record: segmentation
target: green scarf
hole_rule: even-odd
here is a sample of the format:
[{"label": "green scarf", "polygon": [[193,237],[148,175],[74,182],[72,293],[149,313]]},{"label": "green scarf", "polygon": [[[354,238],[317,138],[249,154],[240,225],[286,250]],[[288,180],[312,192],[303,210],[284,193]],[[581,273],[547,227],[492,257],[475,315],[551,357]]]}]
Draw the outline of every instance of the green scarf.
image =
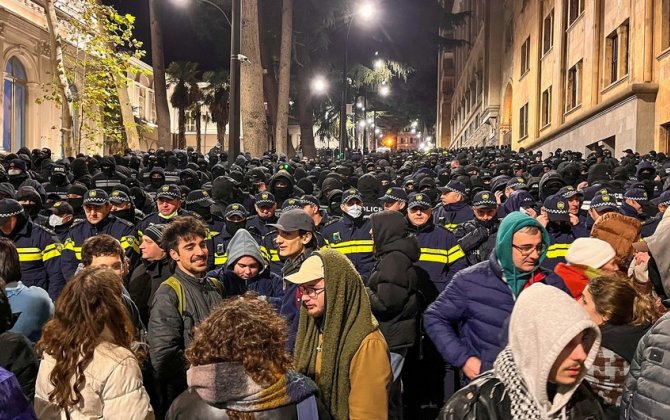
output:
[{"label": "green scarf", "polygon": [[520,272],[514,264],[512,255],[513,249],[513,239],[514,233],[527,226],[534,226],[540,229],[543,243],[548,246],[550,242],[549,236],[545,228],[535,219],[519,211],[515,211],[507,215],[502,221],[498,230],[496,241],[496,249],[495,254],[501,266],[505,279],[516,297],[520,294],[532,274],[536,270],[546,257],[546,250],[541,254],[536,267],[530,272]]},{"label": "green scarf", "polygon": [[319,334],[323,332],[321,367],[318,383],[324,403],[335,419],[348,419],[348,400],[350,389],[349,371],[351,362],[363,339],[368,335],[378,329],[378,324],[371,311],[369,299],[360,276],[347,257],[335,251],[326,249],[313,253],[323,259],[325,279],[326,311],[320,330],[315,319],[309,316],[305,307],[301,308],[295,351],[295,366],[298,371],[313,379],[316,379],[316,359]]}]

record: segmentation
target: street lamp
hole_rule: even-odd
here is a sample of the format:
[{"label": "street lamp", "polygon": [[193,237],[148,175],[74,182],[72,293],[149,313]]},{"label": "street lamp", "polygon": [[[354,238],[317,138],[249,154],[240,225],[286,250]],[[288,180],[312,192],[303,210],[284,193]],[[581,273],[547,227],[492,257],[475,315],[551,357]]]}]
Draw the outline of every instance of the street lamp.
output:
[{"label": "street lamp", "polygon": [[384,65],[384,61],[382,59],[378,59],[374,61],[373,65],[374,69],[378,70],[382,69]]},{"label": "street lamp", "polygon": [[321,94],[325,93],[328,89],[328,83],[324,77],[322,76],[318,76],[313,79],[313,80],[311,84],[312,91],[316,94]]},{"label": "street lamp", "polygon": [[379,89],[379,94],[383,97],[385,97],[389,95],[390,93],[390,88],[389,86],[384,84]]},{"label": "street lamp", "polygon": [[[209,5],[219,10],[219,12],[223,15],[227,22],[229,26],[232,26],[231,22],[226,13],[219,5],[209,0],[196,0]],[[181,7],[185,7],[189,5],[192,0],[173,0],[174,3]]]},{"label": "street lamp", "polygon": [[371,2],[364,3],[353,13],[348,17],[346,36],[344,42],[344,52],[342,74],[342,96],[340,114],[340,152],[343,156],[346,147],[348,143],[346,126],[347,118],[346,108],[347,104],[347,78],[348,56],[348,45],[351,27],[354,20],[357,16],[366,21],[371,20],[376,14],[376,6]]}]

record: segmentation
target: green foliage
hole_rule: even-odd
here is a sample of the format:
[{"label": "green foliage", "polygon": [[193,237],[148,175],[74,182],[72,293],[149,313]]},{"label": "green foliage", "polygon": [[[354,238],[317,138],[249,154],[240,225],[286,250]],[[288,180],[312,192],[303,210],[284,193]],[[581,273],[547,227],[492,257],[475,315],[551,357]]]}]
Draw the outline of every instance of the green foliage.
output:
[{"label": "green foliage", "polygon": [[370,68],[361,64],[356,64],[351,67],[347,75],[351,79],[353,87],[366,87],[375,88],[389,81],[394,78],[399,78],[406,82],[408,76],[415,70],[407,65],[396,61],[384,60],[381,67]]},{"label": "green foliage", "polygon": [[[82,0],[84,4],[81,15],[66,21],[61,20],[59,24],[66,35],[63,40],[64,64],[66,75],[75,92],[73,103],[75,127],[74,143],[77,150],[81,151],[82,138],[95,143],[95,147],[100,147],[99,139],[108,144],[122,143],[126,142],[117,89],[117,83],[129,83],[129,78],[141,74],[151,74],[138,66],[134,60],[140,60],[144,55],[141,42],[135,39],[133,35],[135,17],[129,14],[121,15],[113,7],[99,4],[97,0]],[[44,94],[36,102],[52,101],[59,105],[63,103],[56,74],[53,78],[42,86]]]},{"label": "green foliage", "polygon": [[[229,114],[229,73],[225,70],[218,70],[216,71],[208,71],[203,74],[203,80],[208,84],[204,92],[204,103],[208,106],[212,119],[220,128],[224,128],[228,122]],[[223,138],[223,132],[219,132],[219,139]]]}]

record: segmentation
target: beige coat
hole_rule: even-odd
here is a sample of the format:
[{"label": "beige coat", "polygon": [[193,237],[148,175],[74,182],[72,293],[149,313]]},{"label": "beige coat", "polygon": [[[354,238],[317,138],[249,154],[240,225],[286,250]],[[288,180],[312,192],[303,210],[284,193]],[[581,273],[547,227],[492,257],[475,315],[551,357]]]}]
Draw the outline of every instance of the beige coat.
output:
[{"label": "beige coat", "polygon": [[[148,396],[143,386],[141,370],[137,361],[131,351],[104,341],[96,347],[92,361],[85,370],[85,385],[81,391],[82,401],[75,407],[70,409],[69,418],[73,420],[84,420],[104,418],[129,420],[154,419],[154,414],[150,404]],[[67,419],[66,413],[60,410],[53,404],[49,402],[49,394],[54,388],[49,379],[49,375],[55,366],[55,359],[45,353],[37,377],[34,407],[38,419]]]}]

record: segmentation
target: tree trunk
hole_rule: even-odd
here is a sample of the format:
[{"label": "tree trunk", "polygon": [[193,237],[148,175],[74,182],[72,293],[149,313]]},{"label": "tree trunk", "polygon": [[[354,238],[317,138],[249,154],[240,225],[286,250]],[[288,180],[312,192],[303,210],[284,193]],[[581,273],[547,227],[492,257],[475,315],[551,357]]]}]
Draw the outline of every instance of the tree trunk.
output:
[{"label": "tree trunk", "polygon": [[139,133],[129,96],[127,88],[127,84],[125,80],[115,80],[123,124],[126,136],[126,147],[127,147],[133,150],[140,150]]},{"label": "tree trunk", "polygon": [[197,153],[202,153],[201,149],[202,143],[202,136],[201,117],[200,104],[196,103],[194,106],[194,110],[193,117],[195,119],[196,139],[196,149]]},{"label": "tree trunk", "polygon": [[309,86],[308,77],[308,71],[304,66],[300,66],[297,74],[298,114],[298,118],[300,126],[301,141],[303,156],[314,158],[316,157],[316,149],[314,140],[313,129],[314,124],[313,119],[313,109],[312,98]]},{"label": "tree trunk", "polygon": [[55,7],[52,0],[45,0],[44,4],[50,39],[52,69],[57,77],[58,86],[61,99],[61,113],[62,123],[61,127],[62,149],[64,157],[76,156],[72,134],[73,126],[74,104],[74,100],[64,64],[62,44]]},{"label": "tree trunk", "polygon": [[177,149],[185,149],[186,140],[185,137],[186,115],[186,110],[183,106],[178,109],[178,140]]},{"label": "tree trunk", "polygon": [[154,92],[158,131],[158,145],[167,149],[171,148],[170,118],[165,71],[164,54],[162,30],[159,18],[160,14],[160,0],[149,0],[151,40],[152,59],[154,83]]},{"label": "tree trunk", "polygon": [[293,0],[283,0],[282,9],[282,28],[280,54],[279,77],[279,84],[277,102],[277,113],[275,131],[275,140],[277,153],[286,153],[288,150],[288,129],[289,107],[289,96],[292,53],[293,10]]},{"label": "tree trunk", "polygon": [[228,150],[229,145],[227,139],[225,135],[226,127],[227,124],[222,122],[216,122],[217,128],[217,139],[218,143],[222,146],[223,150]]},{"label": "tree trunk", "polygon": [[259,28],[262,28],[260,39],[261,62],[264,70],[263,75],[263,88],[269,123],[268,132],[268,140],[266,148],[269,150],[276,147],[276,138],[274,138],[274,134],[277,124],[277,111],[278,86],[274,58],[276,56],[275,45],[273,41],[274,34],[280,30],[273,31],[275,14],[274,13],[275,4],[267,2],[261,2],[259,5]]},{"label": "tree trunk", "polygon": [[258,21],[258,7],[257,0],[244,0],[242,7],[241,46],[241,53],[247,57],[250,63],[242,63],[241,70],[241,105],[242,127],[244,151],[249,153],[254,157],[261,157],[265,151],[268,137],[267,120],[264,103],[263,86],[263,71],[260,58],[260,45]]}]

